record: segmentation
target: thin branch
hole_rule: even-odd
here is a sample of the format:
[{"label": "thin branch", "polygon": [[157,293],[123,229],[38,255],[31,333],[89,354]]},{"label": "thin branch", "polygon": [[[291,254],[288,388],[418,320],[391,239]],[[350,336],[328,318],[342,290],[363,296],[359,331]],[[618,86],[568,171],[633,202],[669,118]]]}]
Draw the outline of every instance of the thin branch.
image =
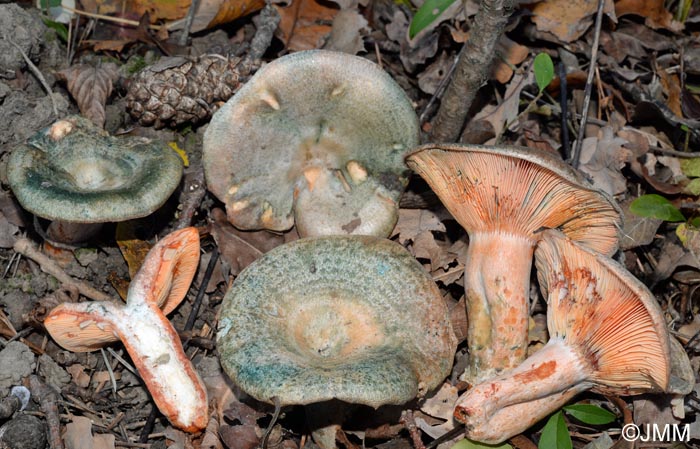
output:
[{"label": "thin branch", "polygon": [[571,164],[574,168],[578,168],[579,164],[580,154],[585,134],[585,130],[587,123],[593,79],[595,72],[602,22],[604,0],[598,0],[595,25],[594,39],[592,45],[590,63],[586,84],[584,90],[584,97],[581,115],[582,115],[575,147],[572,155]]},{"label": "thin branch", "polygon": [[22,237],[15,242],[13,248],[16,252],[38,263],[42,271],[53,276],[61,282],[62,284],[76,288],[82,295],[91,299],[101,301],[113,301],[113,298],[106,294],[79,280],[74,279],[70,276],[54,261],[34,247],[34,245],[29,239]]},{"label": "thin branch", "polygon": [[51,88],[48,84],[43,75],[36,65],[31,61],[27,54],[23,51],[21,47],[12,40],[6,36],[3,36],[4,41],[5,40],[17,49],[27,64],[32,73],[34,74],[41,84],[46,91],[52,104],[53,111],[56,118],[59,116],[57,106]]},{"label": "thin branch", "polygon": [[514,4],[514,0],[481,0],[479,10],[474,19],[469,39],[462,48],[459,55],[459,59],[452,78],[445,92],[430,134],[430,140],[434,142],[452,142],[458,139],[467,117],[468,112],[479,88],[485,83],[488,78],[495,51],[496,44],[502,34]]}]

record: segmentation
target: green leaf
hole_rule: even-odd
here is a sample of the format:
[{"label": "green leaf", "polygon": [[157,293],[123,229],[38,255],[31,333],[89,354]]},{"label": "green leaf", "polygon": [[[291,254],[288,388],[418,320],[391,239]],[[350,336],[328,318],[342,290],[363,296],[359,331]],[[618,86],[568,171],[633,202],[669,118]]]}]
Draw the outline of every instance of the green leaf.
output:
[{"label": "green leaf", "polygon": [[691,195],[696,196],[700,195],[700,178],[693,178],[688,184],[683,187],[683,192]]},{"label": "green leaf", "polygon": [[572,449],[572,443],[566,423],[562,411],[560,411],[550,417],[543,429],[540,438],[538,446],[539,449]]},{"label": "green leaf", "polygon": [[50,7],[57,7],[61,5],[62,4],[62,0],[40,0],[39,4],[40,8],[40,9],[45,10],[49,8]]},{"label": "green leaf", "polygon": [[534,60],[534,69],[535,77],[540,93],[551,83],[554,78],[554,66],[551,57],[546,53],[538,53]]},{"label": "green leaf", "polygon": [[409,29],[409,38],[412,39],[420,32],[430,25],[438,17],[451,5],[457,0],[426,0],[424,4],[417,10],[411,22]]},{"label": "green leaf", "polygon": [[683,173],[684,174],[689,177],[700,177],[700,158],[689,158],[685,159],[680,159],[680,166]]},{"label": "green leaf", "polygon": [[607,424],[616,420],[616,415],[609,411],[598,406],[586,404],[576,404],[563,407],[564,411],[578,420],[586,424],[595,425]]},{"label": "green leaf", "polygon": [[660,219],[665,221],[674,222],[685,221],[685,217],[669,200],[662,196],[657,194],[643,195],[634,200],[630,205],[630,211],[636,215],[643,217],[648,217]]},{"label": "green leaf", "polygon": [[463,439],[458,442],[449,449],[509,449],[513,449],[511,445],[506,443],[507,444],[495,445],[489,445],[473,441],[467,439]]},{"label": "green leaf", "polygon": [[63,42],[68,42],[68,29],[64,24],[57,22],[45,18],[41,18],[46,26],[56,31],[56,33]]}]

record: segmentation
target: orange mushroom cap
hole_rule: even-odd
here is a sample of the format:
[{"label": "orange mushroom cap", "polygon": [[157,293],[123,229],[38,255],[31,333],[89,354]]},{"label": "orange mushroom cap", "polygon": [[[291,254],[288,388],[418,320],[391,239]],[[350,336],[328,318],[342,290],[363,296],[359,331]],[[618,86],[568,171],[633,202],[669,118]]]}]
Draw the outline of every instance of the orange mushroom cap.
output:
[{"label": "orange mushroom cap", "polygon": [[525,430],[536,421],[562,406],[575,395],[588,389],[609,394],[628,395],[668,390],[671,367],[669,337],[659,305],[646,287],[614,261],[577,244],[556,230],[542,231],[542,239],[535,253],[539,282],[548,303],[547,315],[550,338],[547,344],[517,367],[502,375],[485,381],[471,389],[459,399],[455,411],[455,417],[466,424],[466,434],[470,438],[489,443],[497,443]]},{"label": "orange mushroom cap", "polygon": [[485,232],[498,232],[522,235],[538,241],[537,231],[543,228],[558,228],[572,239],[600,253],[611,255],[617,250],[621,215],[618,207],[605,193],[593,189],[584,178],[561,160],[541,150],[523,147],[446,144],[429,144],[416,148],[406,159],[407,164],[427,181],[453,216],[468,233]]},{"label": "orange mushroom cap", "polygon": [[669,336],[659,304],[646,286],[613,260],[577,245],[557,231],[547,230],[535,253],[539,284],[548,304],[548,325],[550,337],[565,339],[567,344],[578,349],[589,364],[589,378],[597,391],[613,394],[636,394],[652,391],[665,391],[669,384],[671,362]]}]

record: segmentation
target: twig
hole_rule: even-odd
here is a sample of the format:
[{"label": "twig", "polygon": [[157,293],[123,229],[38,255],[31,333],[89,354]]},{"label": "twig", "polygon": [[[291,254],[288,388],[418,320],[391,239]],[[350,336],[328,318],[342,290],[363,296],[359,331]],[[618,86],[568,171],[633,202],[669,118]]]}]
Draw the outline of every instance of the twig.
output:
[{"label": "twig", "polygon": [[75,288],[84,296],[91,299],[99,301],[113,301],[113,298],[83,282],[72,278],[54,261],[34,247],[33,243],[29,239],[22,237],[15,242],[13,249],[17,252],[39,264],[42,271],[53,276],[67,286]]},{"label": "twig", "polygon": [[429,112],[436,100],[441,98],[454,72],[456,67],[459,60],[459,56],[456,56],[453,61],[444,77],[440,82],[435,92],[430,99],[423,109],[419,117],[419,122],[421,126],[425,123],[427,116]]},{"label": "twig", "polygon": [[211,254],[205,273],[200,284],[198,292],[194,302],[193,302],[191,311],[188,317],[187,321],[183,330],[186,331],[191,331],[194,326],[202,301],[205,292],[213,273],[213,271],[219,258],[219,250],[215,247]]},{"label": "twig", "polygon": [[174,229],[181,229],[190,226],[195,212],[199,208],[206,193],[204,173],[201,163],[196,165],[191,165],[185,172],[182,192],[179,199],[182,209],[174,225]]},{"label": "twig", "polygon": [[250,51],[248,57],[251,61],[256,61],[262,58],[264,54],[270,46],[274,33],[277,28],[281,18],[276,8],[272,6],[271,2],[267,2],[266,6],[263,8],[254,21],[257,28],[250,45]]},{"label": "twig", "polygon": [[412,441],[414,449],[426,449],[425,445],[423,444],[420,431],[414,419],[412,410],[408,409],[402,412],[401,417],[401,421],[404,425],[408,431]]},{"label": "twig", "polygon": [[592,46],[590,62],[586,84],[584,90],[584,97],[581,114],[582,116],[579,128],[578,135],[570,163],[574,168],[578,168],[579,164],[580,154],[585,134],[585,130],[587,123],[593,79],[595,72],[602,22],[604,0],[598,0],[596,16],[594,38]]},{"label": "twig", "polygon": [[561,135],[563,154],[566,160],[571,158],[571,152],[569,139],[568,120],[567,84],[566,71],[564,64],[561,61],[558,66],[560,85],[560,96],[561,118]]},{"label": "twig", "polygon": [[57,395],[54,391],[40,380],[36,375],[29,376],[29,383],[32,394],[40,403],[41,410],[45,415],[49,430],[49,445],[50,449],[63,449],[64,447],[60,431],[60,422],[57,401]]},{"label": "twig", "polygon": [[22,49],[21,47],[8,37],[3,35],[3,39],[5,40],[17,49],[27,64],[29,68],[39,81],[42,86],[46,91],[52,104],[53,111],[56,118],[59,116],[58,112],[58,108],[54,99],[52,90],[46,81],[41,72]]},{"label": "twig", "polygon": [[479,88],[485,83],[488,78],[492,61],[495,53],[495,46],[502,33],[514,4],[513,0],[480,0],[479,10],[474,19],[469,39],[461,49],[458,62],[453,76],[445,92],[430,134],[430,140],[436,142],[451,142],[456,141],[464,125],[470,107]]},{"label": "twig", "polygon": [[179,38],[178,44],[183,47],[187,45],[188,39],[196,12],[199,6],[200,2],[199,0],[192,0],[185,20],[184,27],[181,34]]},{"label": "twig", "polygon": [[[101,14],[91,13],[82,10],[76,9],[63,5],[61,5],[62,8],[68,11],[78,15],[120,24],[138,27],[139,25],[139,21],[132,20],[109,16]],[[162,25],[148,25],[148,28],[156,31],[163,28],[170,29],[176,25],[179,25],[179,20]]]}]

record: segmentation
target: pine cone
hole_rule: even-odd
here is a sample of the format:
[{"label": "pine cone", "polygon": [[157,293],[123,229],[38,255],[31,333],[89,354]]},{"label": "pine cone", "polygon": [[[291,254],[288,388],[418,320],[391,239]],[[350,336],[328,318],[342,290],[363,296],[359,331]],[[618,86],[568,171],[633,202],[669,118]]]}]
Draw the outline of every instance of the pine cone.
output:
[{"label": "pine cone", "polygon": [[195,59],[180,57],[171,57],[163,58],[156,63],[143,69],[129,80],[126,106],[132,117],[144,126],[154,125],[158,128],[165,126],[175,126],[189,122],[195,123],[211,117],[221,103],[229,99],[254,72],[258,67],[257,63],[234,57],[227,58],[219,55],[205,55]]}]

